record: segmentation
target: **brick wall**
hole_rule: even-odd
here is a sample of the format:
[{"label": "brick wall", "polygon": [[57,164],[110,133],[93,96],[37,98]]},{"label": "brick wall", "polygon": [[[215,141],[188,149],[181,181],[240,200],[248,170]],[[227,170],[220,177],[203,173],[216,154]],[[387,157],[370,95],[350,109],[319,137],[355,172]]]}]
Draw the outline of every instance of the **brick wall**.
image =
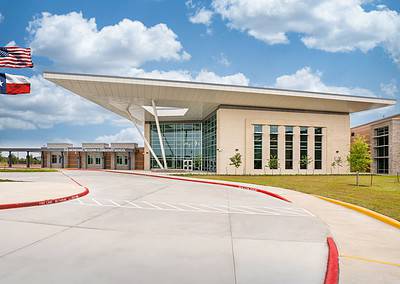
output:
[{"label": "brick wall", "polygon": [[138,170],[143,170],[144,168],[144,149],[142,146],[141,148],[137,148],[135,151],[135,169]]}]

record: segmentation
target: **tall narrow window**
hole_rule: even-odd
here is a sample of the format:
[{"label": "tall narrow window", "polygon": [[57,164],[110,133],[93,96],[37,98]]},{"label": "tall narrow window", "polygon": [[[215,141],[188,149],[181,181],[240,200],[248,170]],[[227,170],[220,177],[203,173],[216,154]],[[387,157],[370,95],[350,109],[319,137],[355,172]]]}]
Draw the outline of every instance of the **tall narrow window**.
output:
[{"label": "tall narrow window", "polygon": [[[270,159],[278,159],[278,126],[272,125],[270,127]],[[277,169],[277,162],[273,168],[273,169]]]},{"label": "tall narrow window", "polygon": [[262,129],[263,131],[262,125],[254,125],[254,134],[253,138],[254,148],[254,169],[262,169]]},{"label": "tall narrow window", "polygon": [[314,131],[314,169],[322,169],[322,128],[315,128]]},{"label": "tall narrow window", "polygon": [[303,160],[305,162],[300,162],[300,169],[307,169],[307,164],[304,160],[307,159],[308,155],[308,128],[306,127],[300,127],[300,161],[302,161]]},{"label": "tall narrow window", "polygon": [[293,169],[293,127],[291,126],[286,126],[285,129],[285,169]]},{"label": "tall narrow window", "polygon": [[376,172],[379,173],[384,174],[388,174],[389,172],[389,128],[390,127],[387,126],[375,129],[374,130],[374,157],[376,168]]}]

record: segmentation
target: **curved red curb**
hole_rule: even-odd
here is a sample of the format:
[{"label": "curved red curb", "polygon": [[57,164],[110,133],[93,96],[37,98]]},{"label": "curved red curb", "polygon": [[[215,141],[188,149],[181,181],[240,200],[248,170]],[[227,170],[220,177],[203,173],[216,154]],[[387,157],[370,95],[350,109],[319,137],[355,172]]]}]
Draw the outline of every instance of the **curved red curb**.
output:
[{"label": "curved red curb", "polygon": [[265,194],[270,196],[287,202],[291,202],[291,201],[277,194],[264,190],[253,187],[244,186],[240,185],[221,182],[213,181],[201,180],[197,180],[184,178],[168,176],[163,176],[151,174],[140,173],[126,172],[117,171],[103,170],[106,172],[116,173],[129,174],[142,176],[146,176],[160,178],[176,180],[194,182],[208,184],[219,185],[237,188],[247,190],[249,190]]},{"label": "curved red curb", "polygon": [[339,256],[337,247],[332,237],[328,237],[327,239],[328,251],[329,249],[327,267],[324,284],[337,284],[339,280],[339,263],[338,256]]},{"label": "curved red curb", "polygon": [[20,203],[0,204],[0,210],[7,209],[26,207],[40,206],[59,203],[79,198],[84,196],[88,194],[90,190],[86,187],[85,187],[75,180],[67,175],[63,174],[69,178],[79,186],[84,188],[84,191],[81,192],[76,194],[52,199],[48,199],[39,201],[24,202]]}]

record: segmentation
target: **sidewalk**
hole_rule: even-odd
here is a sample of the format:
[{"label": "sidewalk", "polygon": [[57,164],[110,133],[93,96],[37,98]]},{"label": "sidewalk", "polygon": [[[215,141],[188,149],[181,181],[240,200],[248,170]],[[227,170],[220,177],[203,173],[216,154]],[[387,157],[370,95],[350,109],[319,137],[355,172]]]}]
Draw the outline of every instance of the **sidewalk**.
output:
[{"label": "sidewalk", "polygon": [[79,195],[79,196],[87,194],[86,189],[58,171],[53,173],[42,173],[38,174],[22,173],[4,173],[1,178],[12,180],[11,182],[0,182],[0,209],[29,206],[42,205],[60,202],[75,198]]}]

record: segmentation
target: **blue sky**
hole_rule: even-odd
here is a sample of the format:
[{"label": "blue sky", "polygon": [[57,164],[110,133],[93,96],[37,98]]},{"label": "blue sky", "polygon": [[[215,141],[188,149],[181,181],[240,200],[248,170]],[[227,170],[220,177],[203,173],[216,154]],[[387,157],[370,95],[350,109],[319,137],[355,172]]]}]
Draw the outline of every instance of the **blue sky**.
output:
[{"label": "blue sky", "polygon": [[[399,99],[400,82],[400,1],[316,0],[293,1],[292,5],[283,5],[283,0],[257,0],[169,1],[158,0],[136,1],[34,1],[19,1],[19,5],[15,5],[14,1],[4,0],[0,10],[1,46],[15,42],[19,46],[32,46],[35,69],[3,69],[3,72],[25,75],[32,78],[32,94],[28,96],[10,97],[0,96],[0,146],[40,146],[47,142],[66,141],[77,143],[92,141],[121,141],[137,139],[137,134],[125,120],[47,82],[40,77],[43,70],[154,77],[310,90]],[[352,126],[400,112],[400,107],[393,107],[352,115]]]}]

